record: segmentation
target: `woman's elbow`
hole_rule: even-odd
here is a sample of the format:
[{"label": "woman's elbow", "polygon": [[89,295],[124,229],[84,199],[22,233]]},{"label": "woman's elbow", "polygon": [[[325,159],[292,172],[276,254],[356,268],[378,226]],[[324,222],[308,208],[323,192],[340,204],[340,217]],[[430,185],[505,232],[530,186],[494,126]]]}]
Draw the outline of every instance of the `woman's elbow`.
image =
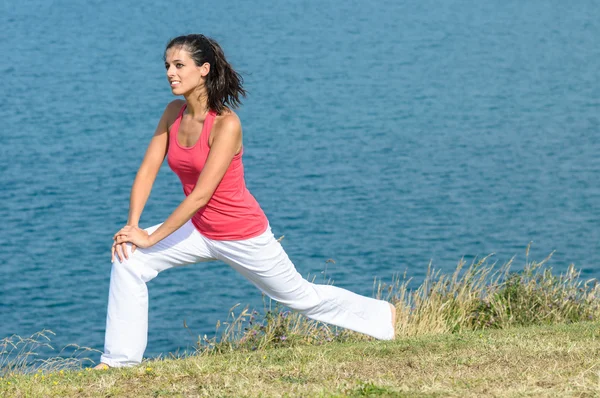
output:
[{"label": "woman's elbow", "polygon": [[201,208],[205,207],[210,199],[210,196],[199,193],[193,194],[195,193],[191,193],[189,198],[191,199],[195,212],[199,211]]}]

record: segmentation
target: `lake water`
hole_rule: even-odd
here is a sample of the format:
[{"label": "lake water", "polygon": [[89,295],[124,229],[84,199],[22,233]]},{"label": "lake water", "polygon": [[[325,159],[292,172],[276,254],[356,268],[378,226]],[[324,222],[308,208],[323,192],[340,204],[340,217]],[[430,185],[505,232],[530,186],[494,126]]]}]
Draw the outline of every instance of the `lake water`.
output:
[{"label": "lake water", "polygon": [[[418,285],[430,263],[450,273],[462,257],[468,262],[491,253],[500,264],[516,256],[516,270],[524,263],[526,245],[533,240],[530,258],[540,260],[555,251],[549,265],[559,272],[573,262],[586,278],[600,277],[600,79],[600,6],[597,1],[398,1],[266,2],[206,2],[33,0],[1,3],[2,40],[0,114],[2,120],[0,160],[0,338],[15,333],[25,336],[45,328],[55,332],[54,346],[72,343],[102,349],[109,279],[111,235],[126,222],[130,185],[164,106],[172,99],[161,60],[166,42],[175,35],[196,32],[217,38],[232,64],[244,75],[249,95],[239,112],[244,128],[246,178],[248,186],[266,212],[276,236],[285,235],[283,245],[302,275],[332,278],[335,284],[371,296],[374,277],[390,282],[394,274],[406,272]],[[150,283],[149,357],[193,346],[197,335],[213,333],[216,320],[225,320],[229,308],[238,303],[262,307],[261,293],[222,263],[208,263],[165,272]],[[178,179],[164,166],[140,223],[146,227],[163,221],[183,198]]]}]

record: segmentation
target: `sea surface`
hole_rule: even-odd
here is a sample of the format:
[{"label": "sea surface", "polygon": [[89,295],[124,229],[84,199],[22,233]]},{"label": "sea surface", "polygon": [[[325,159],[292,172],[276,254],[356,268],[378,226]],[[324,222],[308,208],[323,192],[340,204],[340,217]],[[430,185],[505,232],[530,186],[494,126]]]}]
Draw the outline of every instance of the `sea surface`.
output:
[{"label": "sea surface", "polygon": [[[531,243],[530,260],[541,260],[553,253],[547,265],[561,273],[573,262],[585,278],[600,278],[600,4],[594,0],[470,1],[380,1],[374,0],[274,2],[206,1],[27,0],[1,2],[0,11],[1,40],[0,149],[0,337],[31,334],[44,329],[53,330],[52,345],[58,349],[70,343],[102,349],[110,269],[111,236],[126,222],[131,184],[164,106],[172,99],[162,59],[165,44],[172,36],[201,32],[218,40],[233,66],[243,74],[249,94],[238,113],[243,123],[247,185],[267,214],[274,231],[302,275],[372,296],[374,278],[390,283],[394,275],[406,273],[414,287],[420,283],[429,265],[451,273],[462,258],[468,263],[494,252],[492,260],[502,264],[514,257],[515,271],[523,267],[527,245]],[[150,283],[150,327],[147,357],[190,349],[201,335],[213,336],[216,322],[227,318],[229,309],[238,303],[261,309],[264,301],[259,291],[223,263],[215,262],[166,271]],[[166,165],[161,170],[141,220],[142,227],[161,223],[184,197],[178,180]]]}]

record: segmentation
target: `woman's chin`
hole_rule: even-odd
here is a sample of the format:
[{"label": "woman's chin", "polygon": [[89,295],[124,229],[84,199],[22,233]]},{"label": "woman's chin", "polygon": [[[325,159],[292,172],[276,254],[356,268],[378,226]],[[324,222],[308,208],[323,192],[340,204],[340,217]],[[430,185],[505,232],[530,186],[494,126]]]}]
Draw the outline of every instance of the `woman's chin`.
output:
[{"label": "woman's chin", "polygon": [[171,87],[172,93],[173,95],[180,96],[184,96],[188,93],[187,92],[179,87]]}]

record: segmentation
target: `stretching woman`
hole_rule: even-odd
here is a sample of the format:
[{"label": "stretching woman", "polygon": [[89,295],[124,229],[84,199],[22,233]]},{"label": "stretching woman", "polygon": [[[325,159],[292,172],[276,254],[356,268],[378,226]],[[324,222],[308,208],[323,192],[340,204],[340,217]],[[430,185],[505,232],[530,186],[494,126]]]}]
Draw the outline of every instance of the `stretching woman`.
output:
[{"label": "stretching woman", "polygon": [[[133,184],[127,225],[115,234],[112,249],[112,263],[104,353],[97,368],[132,366],[141,362],[147,341],[148,315],[148,295],[146,283],[168,268],[208,261],[221,260],[240,273],[271,298],[313,319],[339,326],[385,340],[394,339],[395,307],[388,302],[362,296],[334,286],[313,284],[302,278],[272,233],[267,219],[256,200],[246,188],[242,160],[242,130],[239,118],[232,110],[238,106],[245,93],[240,75],[227,62],[220,46],[214,40],[201,35],[193,34],[175,38],[168,43],[164,56],[167,77],[173,94],[183,96],[186,100],[175,100],[168,104],[159,122]],[[137,225],[157,174],[166,156],[170,167],[179,176],[186,197],[162,224],[144,230]]]}]

